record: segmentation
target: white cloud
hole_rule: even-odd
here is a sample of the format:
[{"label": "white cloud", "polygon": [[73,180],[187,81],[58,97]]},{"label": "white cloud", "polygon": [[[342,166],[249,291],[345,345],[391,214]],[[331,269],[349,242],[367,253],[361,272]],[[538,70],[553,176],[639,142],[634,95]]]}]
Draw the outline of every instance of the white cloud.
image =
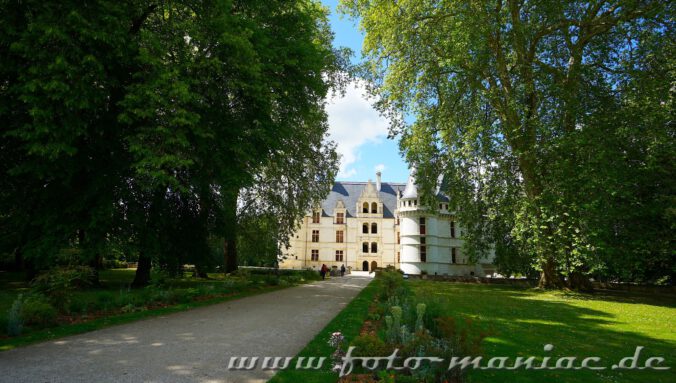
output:
[{"label": "white cloud", "polygon": [[354,175],[357,171],[354,165],[359,158],[359,148],[366,143],[379,143],[388,136],[388,121],[384,118],[371,106],[371,102],[367,98],[364,84],[360,82],[354,82],[348,86],[344,97],[336,95],[328,100],[327,108],[330,138],[337,143],[337,151],[342,156],[338,178],[347,178]]},{"label": "white cloud", "polygon": [[386,168],[387,167],[383,164],[379,164],[375,166],[375,170],[376,172],[380,172],[382,173]]}]

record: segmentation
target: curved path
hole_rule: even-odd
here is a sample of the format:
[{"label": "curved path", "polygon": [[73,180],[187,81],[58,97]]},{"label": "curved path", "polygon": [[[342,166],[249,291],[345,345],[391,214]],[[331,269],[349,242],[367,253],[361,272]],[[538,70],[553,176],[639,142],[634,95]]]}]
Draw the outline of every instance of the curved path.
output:
[{"label": "curved path", "polygon": [[251,371],[235,371],[226,369],[231,356],[295,356],[371,279],[367,277],[346,276],[299,286],[172,314],[51,341],[0,353],[0,382],[163,382],[197,382],[202,383],[265,382],[274,372],[258,369]]}]

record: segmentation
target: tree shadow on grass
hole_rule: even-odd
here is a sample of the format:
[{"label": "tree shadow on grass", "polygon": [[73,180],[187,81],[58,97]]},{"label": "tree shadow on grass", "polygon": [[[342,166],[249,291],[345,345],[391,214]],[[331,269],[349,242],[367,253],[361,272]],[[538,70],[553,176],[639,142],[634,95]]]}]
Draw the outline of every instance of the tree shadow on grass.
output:
[{"label": "tree shadow on grass", "polygon": [[[676,381],[675,367],[676,357],[673,324],[676,313],[671,303],[658,297],[646,297],[638,295],[574,294],[503,286],[429,282],[415,282],[411,284],[420,300],[432,305],[441,305],[444,315],[467,318],[471,318],[480,330],[491,334],[483,341],[484,367],[491,357],[509,357],[508,365],[513,365],[514,358],[534,356],[539,360],[548,355],[555,359],[564,356],[578,357],[577,367],[585,357],[601,357],[598,365],[607,366],[606,370],[595,371],[589,370],[473,370],[467,376],[469,382],[509,381],[524,382],[669,382]],[[642,367],[648,357],[657,356],[666,358],[662,365],[673,367],[669,371],[643,370],[612,370],[611,367],[625,357],[633,355],[637,346],[644,346],[639,362]],[[554,345],[554,349],[548,352],[543,349],[546,344]]]},{"label": "tree shadow on grass", "polygon": [[581,293],[569,291],[562,292],[563,296],[579,300],[590,300],[611,302],[637,304],[642,304],[654,306],[658,306],[676,308],[676,295],[668,293],[656,293],[656,294],[641,292],[634,292],[618,290],[595,290],[594,292],[588,293]]}]

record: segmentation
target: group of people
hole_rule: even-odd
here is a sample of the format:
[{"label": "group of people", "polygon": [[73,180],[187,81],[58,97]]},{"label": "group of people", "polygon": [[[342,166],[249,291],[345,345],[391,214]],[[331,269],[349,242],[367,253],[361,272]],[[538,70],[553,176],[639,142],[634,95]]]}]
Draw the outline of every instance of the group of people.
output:
[{"label": "group of people", "polygon": [[[325,264],[323,264],[320,270],[320,274],[322,278],[322,280],[325,280],[326,275],[329,271],[329,269],[327,265]],[[342,264],[340,269],[341,277],[343,277],[346,271],[346,268],[344,264]]]}]

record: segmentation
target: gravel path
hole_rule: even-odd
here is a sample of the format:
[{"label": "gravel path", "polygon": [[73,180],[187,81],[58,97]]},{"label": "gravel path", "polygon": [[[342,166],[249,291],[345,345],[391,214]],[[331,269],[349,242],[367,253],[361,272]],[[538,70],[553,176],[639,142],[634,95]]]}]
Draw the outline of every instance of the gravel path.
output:
[{"label": "gravel path", "polygon": [[252,371],[234,371],[226,369],[230,356],[294,356],[372,279],[365,277],[347,276],[295,287],[118,326],[0,353],[0,382],[89,382],[198,382],[202,383],[265,382],[274,372],[257,369]]}]

